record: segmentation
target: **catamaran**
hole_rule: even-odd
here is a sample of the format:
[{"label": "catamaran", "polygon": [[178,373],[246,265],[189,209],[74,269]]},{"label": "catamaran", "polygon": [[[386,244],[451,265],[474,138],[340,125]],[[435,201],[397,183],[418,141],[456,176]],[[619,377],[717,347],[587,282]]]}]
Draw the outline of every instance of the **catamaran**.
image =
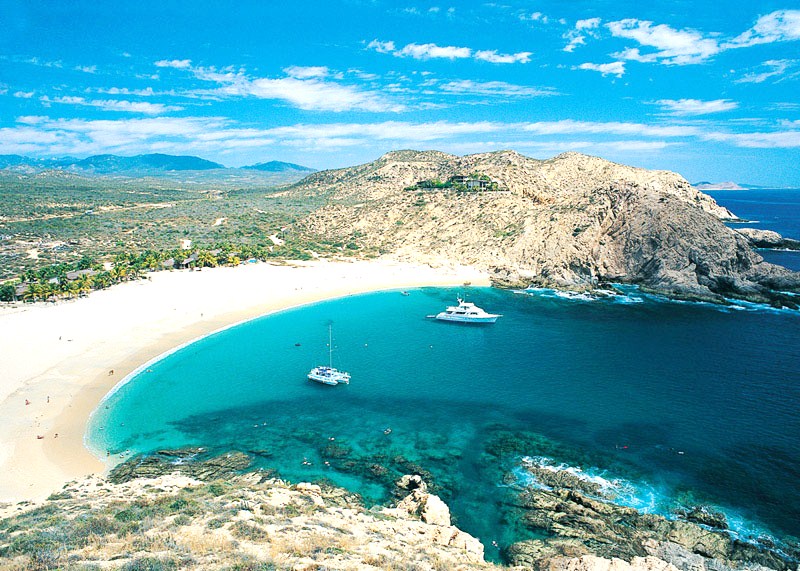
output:
[{"label": "catamaran", "polygon": [[488,313],[471,302],[467,302],[458,297],[458,306],[448,306],[446,310],[435,315],[430,315],[426,317],[438,319],[439,320],[463,323],[495,323],[498,318],[503,315]]},{"label": "catamaran", "polygon": [[332,366],[332,328],[329,324],[329,364],[315,367],[311,369],[307,376],[308,380],[327,385],[334,386],[340,384],[349,384],[351,376],[348,372],[338,370]]}]

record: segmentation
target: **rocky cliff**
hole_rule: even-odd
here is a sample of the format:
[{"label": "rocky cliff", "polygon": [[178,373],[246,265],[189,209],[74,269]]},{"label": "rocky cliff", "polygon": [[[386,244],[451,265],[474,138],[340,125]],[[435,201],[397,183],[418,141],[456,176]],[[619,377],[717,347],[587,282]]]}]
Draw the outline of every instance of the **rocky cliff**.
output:
[{"label": "rocky cliff", "polygon": [[[498,284],[513,286],[537,285],[571,289],[590,289],[606,282],[629,282],[676,297],[722,301],[728,296],[792,306],[791,298],[775,292],[800,290],[800,275],[764,262],[745,237],[727,228],[722,221],[736,217],[675,173],[634,168],[576,153],[566,153],[544,162],[508,150],[460,157],[439,152],[395,151],[365,165],[313,174],[287,191],[294,196],[325,196],[328,204],[298,224],[298,230],[425,262],[459,261],[491,270]],[[487,176],[500,190],[470,191],[419,183],[423,181],[446,181],[452,176]]]}]

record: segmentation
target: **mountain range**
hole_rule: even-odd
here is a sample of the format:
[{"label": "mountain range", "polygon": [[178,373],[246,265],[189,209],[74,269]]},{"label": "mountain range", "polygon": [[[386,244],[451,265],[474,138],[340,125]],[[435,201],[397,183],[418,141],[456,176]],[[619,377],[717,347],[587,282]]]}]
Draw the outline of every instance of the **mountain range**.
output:
[{"label": "mountain range", "polygon": [[18,155],[0,155],[0,169],[10,169],[26,172],[37,172],[51,169],[68,171],[84,175],[158,176],[179,171],[217,171],[223,177],[227,170],[232,174],[243,171],[258,171],[272,173],[298,174],[316,172],[313,168],[286,162],[274,161],[264,162],[239,168],[229,168],[224,165],[194,156],[187,156],[163,154],[146,154],[131,156],[121,156],[109,154],[102,154],[81,159],[73,157],[39,159]]}]

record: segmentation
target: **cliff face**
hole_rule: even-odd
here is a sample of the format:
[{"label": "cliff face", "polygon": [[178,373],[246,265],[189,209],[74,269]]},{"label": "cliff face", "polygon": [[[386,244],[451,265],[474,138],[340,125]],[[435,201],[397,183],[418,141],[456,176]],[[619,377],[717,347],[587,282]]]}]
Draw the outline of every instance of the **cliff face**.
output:
[{"label": "cliff face", "polygon": [[[723,219],[736,217],[675,173],[634,168],[575,153],[567,153],[542,162],[508,150],[460,157],[438,152],[395,151],[369,164],[311,175],[290,189],[290,195],[327,197],[328,205],[300,223],[301,229],[312,234],[331,236],[420,261],[433,262],[453,260],[492,270],[499,284],[518,286],[536,285],[587,290],[605,281],[633,282],[676,297],[721,300],[724,295],[761,301],[775,301],[774,289],[789,290],[800,288],[800,275],[764,262],[744,237],[724,226]],[[419,181],[471,175],[487,175],[501,191],[467,192],[413,186]]]}]

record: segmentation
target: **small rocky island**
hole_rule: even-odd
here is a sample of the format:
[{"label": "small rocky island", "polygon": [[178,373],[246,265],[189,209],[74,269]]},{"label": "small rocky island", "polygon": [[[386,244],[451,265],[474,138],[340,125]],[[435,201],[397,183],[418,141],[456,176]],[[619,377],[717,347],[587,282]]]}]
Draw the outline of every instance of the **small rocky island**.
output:
[{"label": "small rocky island", "polygon": [[722,302],[729,297],[796,308],[796,301],[786,293],[800,291],[800,274],[763,261],[748,237],[727,227],[724,221],[737,218],[675,173],[635,168],[576,153],[566,153],[542,162],[509,150],[459,157],[435,151],[395,151],[365,165],[314,173],[285,191],[294,197],[324,197],[328,204],[300,223],[304,231],[429,263],[461,262],[490,270],[497,285],[512,287],[536,286],[586,290],[614,282],[629,283],[676,298]]}]

